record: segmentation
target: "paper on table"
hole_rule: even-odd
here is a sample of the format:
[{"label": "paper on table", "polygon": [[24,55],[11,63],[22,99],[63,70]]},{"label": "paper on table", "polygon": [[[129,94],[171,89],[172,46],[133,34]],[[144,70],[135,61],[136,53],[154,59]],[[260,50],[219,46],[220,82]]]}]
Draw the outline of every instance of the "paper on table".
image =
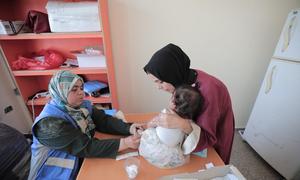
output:
[{"label": "paper on table", "polygon": [[131,152],[124,154],[118,155],[116,158],[116,160],[120,160],[128,158],[128,157],[139,156],[139,154],[136,150],[135,152]]}]

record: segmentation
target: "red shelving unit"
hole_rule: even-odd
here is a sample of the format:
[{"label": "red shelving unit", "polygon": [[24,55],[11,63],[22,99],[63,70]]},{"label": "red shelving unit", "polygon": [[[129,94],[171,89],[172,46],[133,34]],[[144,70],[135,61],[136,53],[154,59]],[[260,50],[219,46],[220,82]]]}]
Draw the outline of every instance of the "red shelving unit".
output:
[{"label": "red shelving unit", "polygon": [[[98,0],[99,14],[101,24],[101,32],[83,32],[61,33],[42,33],[38,34],[32,33],[27,33],[15,35],[0,35],[0,45],[3,51],[11,71],[17,83],[20,92],[29,110],[31,110],[32,101],[27,98],[41,90],[47,90],[51,76],[57,71],[63,69],[67,69],[82,76],[86,80],[97,80],[108,83],[110,92],[109,96],[95,98],[87,96],[86,99],[90,99],[93,103],[110,104],[112,108],[118,108],[118,104],[112,55],[108,14],[108,7],[107,0]],[[11,66],[14,61],[20,56],[47,49],[56,50],[60,52],[66,57],[75,58],[71,51],[81,50],[88,46],[103,47],[106,60],[106,68],[79,68],[60,68],[48,70],[13,70]],[[46,12],[45,6],[46,6],[48,0],[12,0],[1,2],[0,11],[0,20],[25,20],[28,11],[33,9],[39,11]],[[34,106],[41,110],[44,105],[50,100],[46,98],[34,99]]]}]

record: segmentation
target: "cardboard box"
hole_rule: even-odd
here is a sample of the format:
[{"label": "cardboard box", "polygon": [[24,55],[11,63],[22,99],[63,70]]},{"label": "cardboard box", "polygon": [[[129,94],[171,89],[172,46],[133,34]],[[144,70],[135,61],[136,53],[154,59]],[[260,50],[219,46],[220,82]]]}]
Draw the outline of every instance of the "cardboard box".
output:
[{"label": "cardboard box", "polygon": [[77,59],[79,67],[98,67],[105,68],[106,66],[106,60],[105,56],[101,55],[97,55],[81,54],[76,54]]},{"label": "cardboard box", "polygon": [[99,17],[98,2],[93,2],[89,1],[83,2],[72,2],[52,1],[48,1],[46,6],[51,32],[82,32],[101,31],[101,27]]},{"label": "cardboard box", "polygon": [[231,174],[232,174],[239,180],[246,180],[246,179],[239,171],[235,166],[231,165],[227,165],[225,166],[221,166],[209,168],[209,169],[198,172],[190,173],[185,173],[172,175],[160,177],[159,180],[207,180],[215,178],[221,178],[230,173]]}]

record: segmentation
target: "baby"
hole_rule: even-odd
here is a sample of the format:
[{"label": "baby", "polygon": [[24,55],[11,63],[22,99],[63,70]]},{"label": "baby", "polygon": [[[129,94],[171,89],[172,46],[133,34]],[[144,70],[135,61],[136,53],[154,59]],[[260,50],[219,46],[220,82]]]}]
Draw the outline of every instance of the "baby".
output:
[{"label": "baby", "polygon": [[[191,86],[187,85],[182,85],[175,89],[175,91],[171,99],[171,102],[168,109],[169,110],[163,109],[162,113],[167,113],[167,110],[170,113],[175,113],[190,122],[193,130],[187,137],[180,129],[169,129],[161,127],[152,127],[145,130],[142,134],[140,143],[139,150],[140,155],[144,157],[147,161],[156,166],[160,168],[172,168],[180,166],[186,163],[189,159],[189,155],[195,148],[199,140],[200,134],[200,127],[193,122],[191,120],[196,118],[201,111],[203,103],[203,98],[200,92],[195,88]],[[155,117],[159,119],[159,116]]]}]

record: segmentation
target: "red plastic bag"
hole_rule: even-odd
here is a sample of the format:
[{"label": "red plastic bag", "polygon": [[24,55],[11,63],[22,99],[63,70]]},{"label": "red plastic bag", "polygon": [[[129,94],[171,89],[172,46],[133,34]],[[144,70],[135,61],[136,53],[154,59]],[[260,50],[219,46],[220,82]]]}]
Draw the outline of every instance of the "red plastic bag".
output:
[{"label": "red plastic bag", "polygon": [[66,59],[58,52],[53,50],[48,50],[46,51],[44,50],[42,51],[38,54],[43,56],[42,60],[35,59],[34,57],[28,58],[21,56],[19,56],[17,60],[12,63],[12,68],[15,70],[27,70],[25,69],[32,70],[43,70],[57,68],[63,64]]}]

